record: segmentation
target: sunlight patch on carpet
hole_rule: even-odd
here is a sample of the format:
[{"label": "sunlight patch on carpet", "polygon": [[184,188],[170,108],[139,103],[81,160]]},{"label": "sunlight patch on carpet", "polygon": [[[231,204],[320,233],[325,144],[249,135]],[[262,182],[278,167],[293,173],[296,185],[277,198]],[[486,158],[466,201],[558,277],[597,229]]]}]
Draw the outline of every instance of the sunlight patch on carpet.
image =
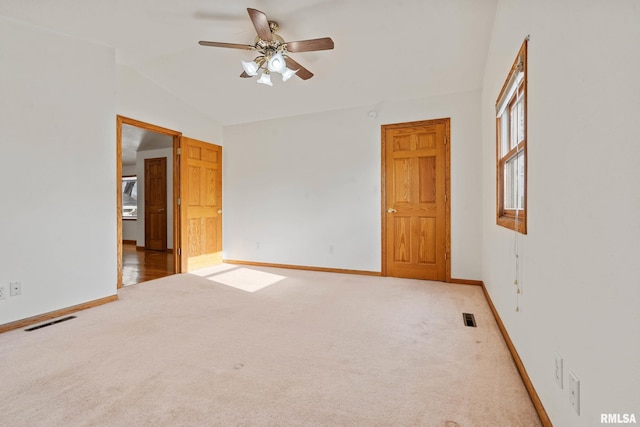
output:
[{"label": "sunlight patch on carpet", "polygon": [[236,266],[226,264],[222,264],[217,266],[192,272],[194,274],[208,279],[208,280],[248,292],[255,292],[286,279],[285,276],[269,273],[244,267],[240,268]]}]

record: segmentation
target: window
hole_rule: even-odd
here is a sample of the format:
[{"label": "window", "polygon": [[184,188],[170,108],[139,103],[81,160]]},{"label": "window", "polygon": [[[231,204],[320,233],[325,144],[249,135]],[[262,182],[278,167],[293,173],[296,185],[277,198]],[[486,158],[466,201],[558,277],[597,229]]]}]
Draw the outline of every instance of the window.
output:
[{"label": "window", "polygon": [[137,176],[122,176],[122,218],[126,220],[127,219],[137,219]]},{"label": "window", "polygon": [[497,173],[496,177],[497,185],[497,224],[526,235],[527,203],[527,40],[525,40],[507,77],[496,103]]}]

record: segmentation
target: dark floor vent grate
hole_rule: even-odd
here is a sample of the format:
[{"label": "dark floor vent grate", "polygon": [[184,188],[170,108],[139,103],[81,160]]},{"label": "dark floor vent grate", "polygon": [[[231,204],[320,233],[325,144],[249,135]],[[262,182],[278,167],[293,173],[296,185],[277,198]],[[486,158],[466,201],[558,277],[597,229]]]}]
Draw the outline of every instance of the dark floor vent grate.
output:
[{"label": "dark floor vent grate", "polygon": [[55,320],[42,324],[25,329],[25,331],[33,331],[39,329],[59,323],[76,318],[76,316],[69,316],[67,317],[66,317]]},{"label": "dark floor vent grate", "polygon": [[465,326],[472,327],[477,327],[474,315],[470,313],[463,313],[463,318]]}]

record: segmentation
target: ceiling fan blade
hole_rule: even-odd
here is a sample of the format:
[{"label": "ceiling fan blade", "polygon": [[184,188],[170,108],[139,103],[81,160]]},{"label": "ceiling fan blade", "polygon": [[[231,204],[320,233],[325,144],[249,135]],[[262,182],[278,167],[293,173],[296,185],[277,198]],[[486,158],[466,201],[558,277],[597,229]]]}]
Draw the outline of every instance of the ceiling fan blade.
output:
[{"label": "ceiling fan blade", "polygon": [[199,41],[199,44],[203,46],[219,47],[226,48],[232,48],[237,49],[250,50],[254,49],[254,47],[250,45],[241,44],[225,43],[217,42],[203,41]]},{"label": "ceiling fan blade", "polygon": [[334,48],[334,43],[332,39],[328,37],[322,38],[290,42],[286,42],[286,47],[288,51],[293,53],[300,52],[304,52],[324,50],[329,50]]},{"label": "ceiling fan blade", "polygon": [[249,15],[256,30],[258,37],[263,40],[268,41],[272,41],[272,35],[269,23],[267,18],[265,14],[257,9],[247,8]]},{"label": "ceiling fan blade", "polygon": [[304,80],[307,80],[313,77],[313,73],[312,73],[307,69],[289,57],[285,57],[285,59],[287,67],[293,70],[298,70],[296,74],[299,77]]}]

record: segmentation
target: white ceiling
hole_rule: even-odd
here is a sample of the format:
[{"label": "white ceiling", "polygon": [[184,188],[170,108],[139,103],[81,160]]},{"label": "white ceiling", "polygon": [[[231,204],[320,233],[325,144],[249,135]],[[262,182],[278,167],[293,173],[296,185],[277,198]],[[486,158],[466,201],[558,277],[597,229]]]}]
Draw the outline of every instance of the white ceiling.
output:
[{"label": "white ceiling", "polygon": [[[131,67],[171,93],[223,125],[358,106],[373,105],[386,100],[422,97],[480,89],[497,0],[272,0],[223,1],[219,0],[0,0],[0,14],[115,48],[117,62]],[[289,41],[330,36],[335,42],[335,50],[293,54],[293,58],[315,74],[311,80],[292,79],[285,83],[276,80],[273,87],[255,84],[255,79],[242,79],[238,77],[242,70],[240,61],[253,59],[254,54],[249,51],[198,46],[199,40],[252,44],[256,34],[246,11],[247,6],[258,9],[280,25],[279,35]]]},{"label": "white ceiling", "polygon": [[158,149],[173,148],[173,138],[168,135],[150,131],[123,123],[122,128],[122,165],[135,165],[137,161],[137,151],[146,151]]}]

